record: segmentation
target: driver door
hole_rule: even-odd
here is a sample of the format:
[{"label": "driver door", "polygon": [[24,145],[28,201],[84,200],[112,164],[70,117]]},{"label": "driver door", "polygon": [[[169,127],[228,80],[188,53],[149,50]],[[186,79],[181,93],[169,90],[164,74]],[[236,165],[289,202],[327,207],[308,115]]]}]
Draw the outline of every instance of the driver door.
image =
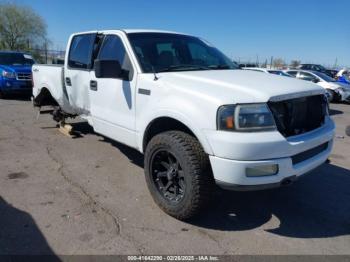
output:
[{"label": "driver door", "polygon": [[136,141],[135,124],[135,93],[136,77],[134,77],[134,70],[121,37],[116,34],[105,35],[97,56],[97,60],[111,60],[118,61],[121,66],[122,74],[121,78],[96,78],[94,69],[90,73],[90,85],[89,90],[91,106],[91,115],[95,131],[108,137],[133,147],[137,147]]}]

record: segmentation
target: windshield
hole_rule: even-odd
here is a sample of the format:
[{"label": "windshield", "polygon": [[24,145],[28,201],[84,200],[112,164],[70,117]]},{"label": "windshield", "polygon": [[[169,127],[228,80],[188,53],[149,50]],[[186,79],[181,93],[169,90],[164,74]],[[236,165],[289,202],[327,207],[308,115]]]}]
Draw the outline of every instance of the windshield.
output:
[{"label": "windshield", "polygon": [[0,65],[32,65],[34,64],[34,60],[29,58],[26,58],[23,54],[17,53],[0,53]]},{"label": "windshield", "polygon": [[158,72],[180,71],[201,70],[213,70],[236,69],[239,67],[217,49],[204,41],[195,37],[185,35],[166,33],[129,33],[128,36],[133,49],[142,68],[143,72],[147,73]]},{"label": "windshield", "polygon": [[316,70],[321,71],[326,71],[326,68],[321,65],[316,65],[314,66]]},{"label": "windshield", "polygon": [[327,82],[336,82],[334,79],[329,76],[325,74],[320,72],[314,71],[313,74],[317,75],[319,77],[323,80]]}]

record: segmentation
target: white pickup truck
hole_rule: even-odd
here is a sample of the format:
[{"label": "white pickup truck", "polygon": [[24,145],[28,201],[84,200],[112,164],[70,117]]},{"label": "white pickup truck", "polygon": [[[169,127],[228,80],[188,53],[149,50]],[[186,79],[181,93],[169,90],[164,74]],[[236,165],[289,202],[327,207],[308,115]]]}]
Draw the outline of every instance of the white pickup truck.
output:
[{"label": "white pickup truck", "polygon": [[286,77],[241,70],[217,49],[203,39],[184,34],[151,30],[113,30],[88,32],[73,34],[69,39],[64,66],[33,65],[33,100],[35,106],[51,105],[55,107],[54,120],[61,121],[68,117],[80,116],[88,121],[95,132],[125,144],[144,153],[144,167],[147,184],[154,200],[165,212],[179,219],[187,219],[198,213],[209,201],[215,184],[231,190],[259,190],[289,184],[299,177],[324,163],[331,152],[335,126],[328,113],[328,106],[323,89],[314,84]]}]

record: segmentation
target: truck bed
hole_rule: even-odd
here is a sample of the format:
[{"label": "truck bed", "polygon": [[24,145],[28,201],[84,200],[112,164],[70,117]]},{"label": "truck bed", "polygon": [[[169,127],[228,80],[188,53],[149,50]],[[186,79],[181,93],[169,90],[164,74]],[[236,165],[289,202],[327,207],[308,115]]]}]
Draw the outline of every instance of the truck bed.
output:
[{"label": "truck bed", "polygon": [[66,89],[64,82],[64,69],[63,65],[34,64],[32,68],[33,76],[33,84],[34,82],[33,91],[33,95],[35,99],[45,88],[49,91],[51,95],[65,112],[73,114],[75,113],[71,107],[67,95]]}]

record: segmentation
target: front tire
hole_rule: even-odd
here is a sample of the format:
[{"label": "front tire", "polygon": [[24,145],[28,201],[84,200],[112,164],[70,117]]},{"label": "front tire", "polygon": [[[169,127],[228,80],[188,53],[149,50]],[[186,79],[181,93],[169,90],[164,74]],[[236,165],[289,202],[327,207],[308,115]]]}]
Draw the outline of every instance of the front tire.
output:
[{"label": "front tire", "polygon": [[147,146],[145,153],[145,173],[147,185],[154,200],[160,208],[168,214],[180,220],[186,220],[191,218],[200,212],[209,202],[214,183],[211,171],[208,157],[197,140],[188,134],[180,131],[168,131],[157,135],[151,139]]}]

